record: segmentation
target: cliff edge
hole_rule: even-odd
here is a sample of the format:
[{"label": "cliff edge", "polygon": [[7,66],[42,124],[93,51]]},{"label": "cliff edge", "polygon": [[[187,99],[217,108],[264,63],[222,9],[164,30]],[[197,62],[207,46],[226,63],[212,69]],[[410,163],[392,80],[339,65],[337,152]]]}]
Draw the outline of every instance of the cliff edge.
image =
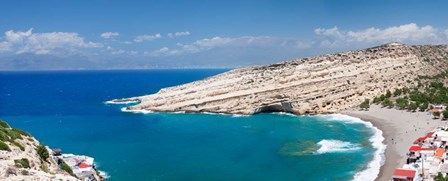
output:
[{"label": "cliff edge", "polygon": [[129,111],[184,112],[205,112],[235,114],[253,114],[263,112],[287,112],[295,114],[315,114],[339,112],[359,105],[366,98],[370,99],[395,88],[409,87],[416,84],[415,79],[420,75],[432,76],[448,70],[448,45],[418,45],[412,46],[396,43],[390,43],[383,45],[361,50],[333,54],[329,54],[287,61],[269,65],[236,69],[198,81],[162,89],[154,94],[136,97],[112,100],[113,103],[120,103],[137,100],[139,104],[125,108]]},{"label": "cliff edge", "polygon": [[[0,120],[0,180],[65,180],[63,181],[91,180],[95,181],[104,180],[104,177],[100,176],[93,163],[93,158],[85,156],[81,156],[70,154],[62,154],[60,149],[53,150],[42,144],[27,132],[16,128],[12,128],[5,122]],[[77,164],[70,160],[75,158],[82,163]]]}]

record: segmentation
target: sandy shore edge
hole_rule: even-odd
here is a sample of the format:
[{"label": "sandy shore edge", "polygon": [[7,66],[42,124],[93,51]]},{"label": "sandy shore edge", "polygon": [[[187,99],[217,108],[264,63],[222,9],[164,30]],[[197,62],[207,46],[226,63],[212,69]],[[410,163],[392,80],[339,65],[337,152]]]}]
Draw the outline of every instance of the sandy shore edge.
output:
[{"label": "sandy shore edge", "polygon": [[386,159],[381,167],[378,176],[375,180],[378,181],[385,181],[390,180],[395,168],[400,168],[404,163],[409,148],[417,138],[426,135],[426,133],[447,123],[440,120],[434,120],[431,115],[426,112],[409,112],[404,110],[400,110],[381,108],[379,106],[373,105],[369,111],[349,111],[342,113],[371,123],[383,132],[383,136],[385,139],[383,143],[387,145],[384,155],[385,154]]}]

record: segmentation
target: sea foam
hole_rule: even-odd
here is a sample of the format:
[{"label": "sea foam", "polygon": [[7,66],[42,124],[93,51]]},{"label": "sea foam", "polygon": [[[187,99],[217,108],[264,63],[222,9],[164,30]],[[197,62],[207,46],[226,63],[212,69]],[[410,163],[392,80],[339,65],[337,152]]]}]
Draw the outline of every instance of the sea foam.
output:
[{"label": "sea foam", "polygon": [[361,149],[361,147],[359,147],[359,145],[348,142],[343,141],[339,140],[329,140],[323,139],[325,140],[322,140],[317,143],[320,147],[315,153],[316,154],[320,154],[338,152],[342,152],[353,151]]},{"label": "sea foam", "polygon": [[107,101],[103,103],[108,104],[129,104],[138,103],[141,101],[124,101],[116,102],[112,100],[113,101]]},{"label": "sea foam", "polygon": [[137,113],[141,113],[145,114],[154,113],[153,111],[145,110],[129,110],[125,107],[121,108],[121,111],[126,112]]},{"label": "sea foam", "polygon": [[375,152],[373,160],[368,164],[366,169],[356,173],[353,180],[358,181],[375,180],[379,174],[381,166],[384,164],[385,158],[384,153],[387,145],[383,144],[384,138],[382,135],[382,131],[372,125],[372,123],[364,121],[358,118],[346,115],[340,114],[332,114],[328,115],[318,115],[324,120],[336,121],[340,121],[348,123],[356,123],[363,124],[375,131],[374,134],[369,140],[372,144],[376,151]]}]

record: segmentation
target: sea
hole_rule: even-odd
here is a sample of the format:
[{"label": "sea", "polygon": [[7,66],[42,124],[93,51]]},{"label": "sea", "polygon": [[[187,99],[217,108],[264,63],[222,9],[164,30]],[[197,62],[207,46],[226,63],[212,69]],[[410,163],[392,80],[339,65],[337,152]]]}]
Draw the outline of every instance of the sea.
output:
[{"label": "sea", "polygon": [[259,181],[320,180],[374,180],[384,159],[383,155],[385,147],[381,131],[371,125],[356,118],[340,114],[308,116],[298,116],[282,113],[265,113],[248,116],[199,113],[192,114],[178,113],[142,113],[122,112],[123,108],[132,104],[106,104],[109,100],[155,93],[162,88],[195,81],[227,71],[223,69],[183,69],[179,70],[131,70],[109,71],[66,71],[0,72],[0,118],[6,121],[12,126],[28,131],[40,141],[53,148],[61,148],[64,153],[69,153],[92,156],[99,169],[105,171],[112,181],[141,180],[169,180],[222,181],[255,180]]}]

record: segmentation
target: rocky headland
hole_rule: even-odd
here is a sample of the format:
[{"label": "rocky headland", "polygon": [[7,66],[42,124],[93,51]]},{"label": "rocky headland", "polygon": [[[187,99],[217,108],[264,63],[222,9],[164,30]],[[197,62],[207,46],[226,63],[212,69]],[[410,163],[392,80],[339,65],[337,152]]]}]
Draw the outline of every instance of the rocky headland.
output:
[{"label": "rocky headland", "polygon": [[[4,121],[0,120],[0,180],[62,180],[66,181],[89,180],[103,180],[94,166],[91,169],[90,165],[83,166],[65,162],[71,157],[79,157],[89,159],[93,161],[93,158],[69,154],[69,157],[56,153],[51,149],[49,147],[42,144],[31,135],[24,131],[16,128],[12,128]],[[77,172],[79,167],[82,172]],[[84,172],[87,170],[91,170],[92,171]]]},{"label": "rocky headland", "polygon": [[396,43],[390,43],[383,45],[361,50],[333,54],[329,54],[287,61],[269,65],[236,69],[198,81],[162,89],[154,94],[136,97],[112,100],[113,103],[120,103],[132,101],[136,101],[140,103],[126,108],[126,111],[186,112],[206,112],[232,114],[254,114],[262,112],[287,112],[295,114],[311,114],[334,113],[355,108],[366,99],[370,99],[396,88],[411,87],[418,83],[414,80],[419,76],[432,76],[448,70],[448,45],[416,45],[412,46]]}]

